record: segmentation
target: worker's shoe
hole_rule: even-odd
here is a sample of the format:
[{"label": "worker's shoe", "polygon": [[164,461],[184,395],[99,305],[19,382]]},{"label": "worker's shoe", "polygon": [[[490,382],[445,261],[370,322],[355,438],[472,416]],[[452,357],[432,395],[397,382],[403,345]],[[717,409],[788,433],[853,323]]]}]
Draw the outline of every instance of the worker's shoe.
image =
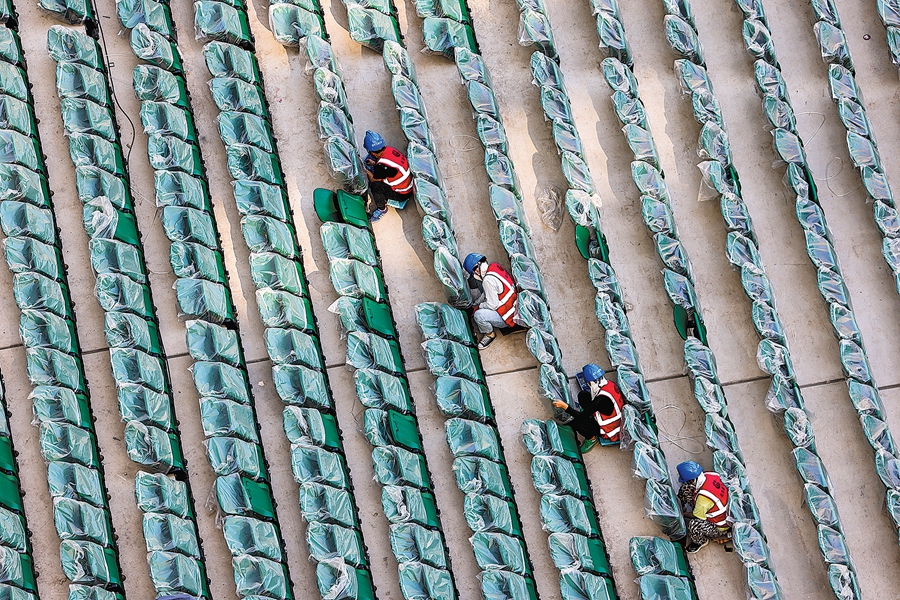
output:
[{"label": "worker's shoe", "polygon": [[492,333],[483,335],[477,346],[477,350],[483,350],[487,348],[496,338],[496,334]]},{"label": "worker's shoe", "polygon": [[685,548],[686,553],[692,554],[697,552],[708,544],[708,540],[706,540],[701,544],[688,543]]},{"label": "worker's shoe", "polygon": [[585,440],[582,444],[580,448],[581,454],[585,454],[590,451],[600,443],[597,437],[593,437]]},{"label": "worker's shoe", "polygon": [[388,213],[386,209],[377,209],[373,211],[369,218],[370,222],[375,222],[379,220]]}]

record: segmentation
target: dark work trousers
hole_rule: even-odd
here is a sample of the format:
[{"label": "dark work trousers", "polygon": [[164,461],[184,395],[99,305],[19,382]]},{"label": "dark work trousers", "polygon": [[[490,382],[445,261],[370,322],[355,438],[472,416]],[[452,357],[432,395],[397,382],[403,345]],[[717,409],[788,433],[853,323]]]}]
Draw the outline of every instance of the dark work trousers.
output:
[{"label": "dark work trousers", "polygon": [[380,181],[370,182],[370,196],[375,209],[385,210],[388,200],[396,200],[401,202],[411,198],[412,194],[399,194],[392,189],[388,184]]}]

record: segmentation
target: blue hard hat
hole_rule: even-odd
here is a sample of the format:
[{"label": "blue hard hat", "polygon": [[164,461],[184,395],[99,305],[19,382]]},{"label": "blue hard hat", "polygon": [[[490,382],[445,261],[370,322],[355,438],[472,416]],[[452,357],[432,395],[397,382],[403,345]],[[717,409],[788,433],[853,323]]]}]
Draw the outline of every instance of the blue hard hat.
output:
[{"label": "blue hard hat", "polygon": [[679,482],[682,483],[695,479],[704,472],[700,464],[694,461],[686,461],[677,465],[676,468],[679,474]]},{"label": "blue hard hat", "polygon": [[384,138],[378,133],[370,130],[366,132],[364,140],[364,148],[369,152],[376,152],[385,148],[386,144]]},{"label": "blue hard hat", "polygon": [[486,258],[484,255],[476,253],[471,253],[466,256],[463,265],[465,269],[470,275],[473,274],[475,267],[478,263]]},{"label": "blue hard hat", "polygon": [[585,381],[590,382],[596,381],[600,379],[605,376],[605,372],[602,368],[595,364],[591,363],[584,366],[583,370],[583,374]]}]

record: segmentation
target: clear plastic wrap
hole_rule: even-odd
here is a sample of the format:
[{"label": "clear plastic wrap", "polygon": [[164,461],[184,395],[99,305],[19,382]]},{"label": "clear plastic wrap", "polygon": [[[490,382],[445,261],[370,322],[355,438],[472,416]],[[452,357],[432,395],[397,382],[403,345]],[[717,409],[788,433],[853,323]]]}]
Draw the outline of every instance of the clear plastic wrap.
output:
[{"label": "clear plastic wrap", "polygon": [[418,111],[412,108],[404,107],[400,107],[400,125],[404,135],[408,141],[417,143],[427,148],[433,152],[435,147],[431,136],[431,132],[426,117]]},{"label": "clear plastic wrap", "polygon": [[448,375],[453,376],[461,376],[476,382],[482,382],[484,376],[476,353],[472,348],[449,340],[432,339],[426,341],[422,344],[429,369],[436,376]]},{"label": "clear plastic wrap", "polygon": [[518,289],[522,290],[526,290],[543,297],[546,295],[543,277],[536,262],[532,259],[522,254],[515,253],[510,256],[511,273]]},{"label": "clear plastic wrap", "polygon": [[338,183],[353,193],[363,193],[369,188],[361,161],[354,145],[344,138],[334,136],[324,140],[326,160],[326,165],[332,177],[336,179]]},{"label": "clear plastic wrap", "polygon": [[177,46],[164,36],[149,29],[145,24],[140,23],[131,30],[130,43],[132,50],[136,56],[152,64],[171,72],[178,73],[182,71],[181,58]]},{"label": "clear plastic wrap", "polygon": [[691,62],[702,65],[704,64],[703,51],[702,47],[695,31],[690,23],[679,16],[672,14],[668,14],[665,18],[665,25],[666,39],[673,51]]},{"label": "clear plastic wrap", "polygon": [[415,523],[404,523],[391,526],[390,531],[391,548],[399,563],[418,562],[440,568],[447,568],[448,560],[442,542],[441,532],[427,529]]},{"label": "clear plastic wrap", "polygon": [[446,18],[427,17],[423,23],[423,34],[425,45],[431,52],[441,54],[452,59],[455,50],[462,48],[475,53],[477,49],[474,32],[470,25]]},{"label": "clear plastic wrap", "polygon": [[678,559],[682,551],[673,543],[656,537],[631,537],[629,544],[630,557],[635,571],[639,577],[650,574],[673,575],[685,575],[686,570],[683,566],[683,559]]},{"label": "clear plastic wrap", "polygon": [[489,195],[491,205],[496,219],[499,221],[503,220],[511,222],[520,227],[527,237],[529,230],[521,199],[512,191],[506,187],[499,185],[491,184]]},{"label": "clear plastic wrap", "polygon": [[441,376],[436,379],[434,391],[439,410],[445,415],[451,417],[459,417],[481,421],[486,421],[494,418],[493,411],[487,393],[487,387],[460,377],[450,376]]},{"label": "clear plastic wrap", "polygon": [[732,423],[726,418],[716,414],[707,414],[706,416],[704,429],[707,440],[707,445],[714,450],[718,450],[730,453],[739,459],[742,457],[736,433]]},{"label": "clear plastic wrap", "polygon": [[778,62],[776,57],[774,44],[769,31],[764,22],[754,19],[744,19],[742,30],[745,46],[754,59],[762,59],[769,63],[777,66]]},{"label": "clear plastic wrap", "polygon": [[820,21],[814,24],[814,30],[820,49],[823,60],[829,64],[839,64],[849,69],[853,70],[853,65],[846,39],[843,31],[838,27],[827,22]]},{"label": "clear plastic wrap", "polygon": [[325,38],[327,34],[322,16],[291,3],[274,3],[269,8],[269,26],[276,40],[280,43],[287,46],[299,46],[303,39],[314,37]]},{"label": "clear plastic wrap", "polygon": [[474,534],[471,540],[477,564],[484,570],[506,570],[523,575],[530,574],[530,566],[525,554],[524,543],[519,539],[497,533],[479,532]]},{"label": "clear plastic wrap", "polygon": [[364,8],[357,4],[350,4],[347,8],[348,29],[353,40],[368,47],[376,52],[381,53],[384,42],[390,40],[401,44],[402,37],[399,30],[399,26],[395,18],[377,10]]},{"label": "clear plastic wrap", "polygon": [[[240,10],[224,2],[204,0],[199,0],[194,3],[195,24],[195,34],[198,39],[208,39],[217,40],[240,46],[252,47],[252,41],[247,14],[244,10]],[[300,19],[291,24],[298,29],[302,28]],[[277,35],[281,33],[281,29],[273,26],[273,33]],[[298,16],[306,11],[297,10]],[[270,11],[270,21],[272,16]]]},{"label": "clear plastic wrap", "polygon": [[457,67],[463,82],[476,81],[491,87],[491,80],[485,63],[482,57],[473,50],[462,47],[456,47],[454,56]]},{"label": "clear plastic wrap", "polygon": [[[398,567],[401,587],[404,597],[419,600],[457,600],[453,580],[449,571],[435,568],[418,562],[403,563]],[[353,596],[354,600],[361,600],[375,595],[373,590],[365,595]]]},{"label": "clear plastic wrap", "polygon": [[446,249],[452,256],[459,257],[459,252],[455,236],[453,231],[448,224],[434,217],[426,216],[422,220],[422,235],[425,245],[434,252],[441,248]]},{"label": "clear plastic wrap", "polygon": [[526,344],[530,351],[540,363],[551,365],[557,369],[561,369],[561,353],[556,339],[552,336],[537,329],[529,329],[526,335]]},{"label": "clear plastic wrap", "polygon": [[604,78],[609,86],[615,91],[619,91],[632,98],[638,98],[638,89],[636,80],[630,68],[629,68],[616,58],[612,57],[608,57],[602,61],[601,65],[603,72]]},{"label": "clear plastic wrap", "polygon": [[624,297],[617,277],[611,265],[603,261],[596,259],[592,259],[588,261],[589,269],[589,275],[592,284],[598,293],[604,293],[609,294],[612,299],[617,302],[622,302]]},{"label": "clear plastic wrap", "polygon": [[621,22],[618,18],[618,13],[610,14],[599,13],[596,18],[597,24],[597,32],[599,37],[601,49],[605,49],[608,55],[613,57],[630,66],[633,64],[632,52],[625,33],[624,28]]},{"label": "clear plastic wrap", "polygon": [[461,418],[451,418],[445,422],[445,430],[447,442],[451,452],[455,457],[466,456],[475,456],[503,463],[504,459],[496,429],[491,426],[474,421]]},{"label": "clear plastic wrap", "polygon": [[520,15],[518,38],[519,43],[524,46],[529,46],[533,45],[537,47],[539,51],[551,58],[557,58],[553,33],[546,13],[534,10],[525,6]]},{"label": "clear plastic wrap", "polygon": [[443,286],[449,303],[458,308],[466,308],[472,305],[471,291],[467,284],[468,276],[458,258],[451,253],[449,249],[442,247],[435,249],[434,260],[434,267],[436,275]]},{"label": "clear plastic wrap", "polygon": [[645,486],[645,512],[652,521],[661,527],[664,533],[672,539],[681,539],[687,535],[687,528],[674,489],[669,484],[662,484],[652,479],[647,479]]}]

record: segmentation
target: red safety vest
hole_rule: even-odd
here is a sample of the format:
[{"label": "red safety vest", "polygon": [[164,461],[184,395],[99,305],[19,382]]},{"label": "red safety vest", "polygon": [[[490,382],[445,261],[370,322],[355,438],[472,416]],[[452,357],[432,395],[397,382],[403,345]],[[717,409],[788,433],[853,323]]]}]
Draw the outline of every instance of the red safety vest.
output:
[{"label": "red safety vest", "polygon": [[492,275],[500,281],[502,286],[501,292],[498,296],[499,300],[499,304],[497,311],[503,320],[511,327],[515,326],[515,321],[517,294],[513,278],[497,263],[491,263],[488,267],[486,277]]},{"label": "red safety vest", "polygon": [[396,169],[396,175],[383,179],[396,193],[405,195],[413,192],[414,183],[406,157],[393,147],[385,147],[383,155],[378,160],[378,164]]},{"label": "red safety vest", "polygon": [[622,420],[623,416],[622,409],[624,402],[621,392],[613,382],[608,381],[601,388],[598,394],[609,397],[612,401],[612,412],[608,414],[597,411],[594,415],[594,417],[600,427],[602,436],[612,441],[619,441]]},{"label": "red safety vest", "polygon": [[696,482],[695,501],[697,496],[703,496],[711,500],[714,504],[713,508],[707,512],[706,520],[718,526],[722,527],[727,525],[726,521],[728,516],[728,512],[727,507],[729,496],[727,488],[721,480],[720,476],[714,472],[704,472],[697,478]]}]

